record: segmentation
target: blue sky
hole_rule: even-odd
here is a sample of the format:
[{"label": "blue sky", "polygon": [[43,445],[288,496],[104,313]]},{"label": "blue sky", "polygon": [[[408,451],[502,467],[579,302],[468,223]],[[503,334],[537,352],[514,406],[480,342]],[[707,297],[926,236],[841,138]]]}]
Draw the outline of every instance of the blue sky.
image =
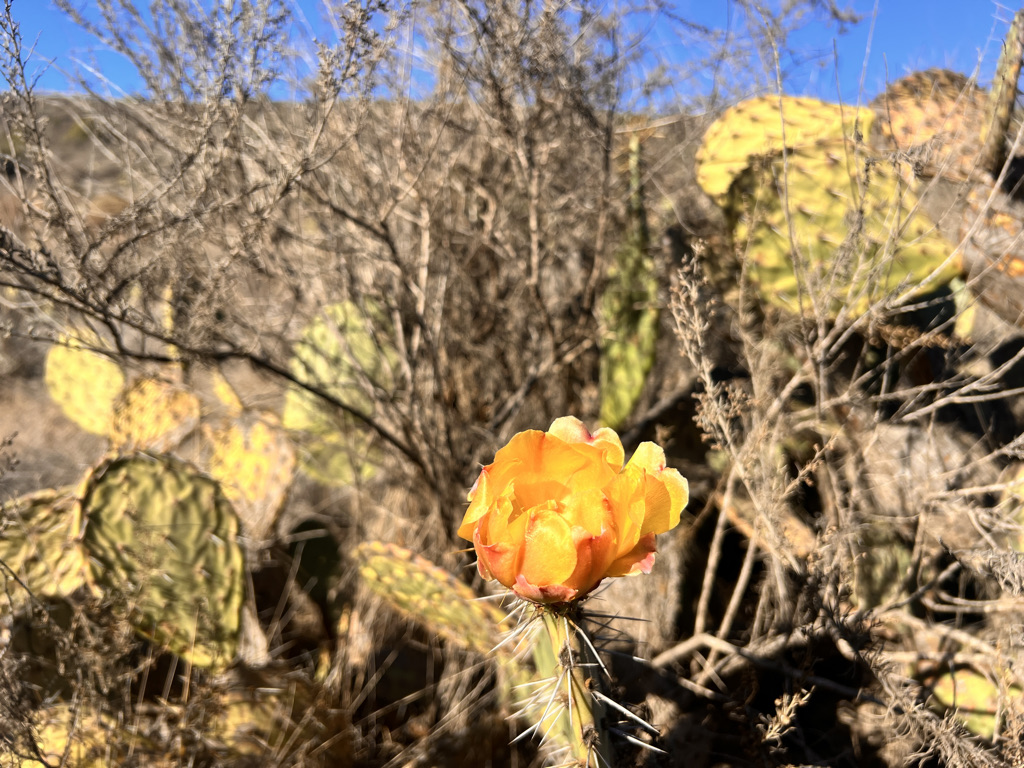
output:
[{"label": "blue sky", "polygon": [[[823,23],[810,23],[792,42],[808,53],[810,60],[790,72],[789,92],[836,100],[838,88],[844,100],[870,99],[882,89],[887,79],[893,80],[910,71],[931,67],[945,67],[971,74],[981,59],[980,80],[989,82],[1012,11],[989,0],[935,0],[928,2],[897,0],[840,0],[840,6],[850,7],[865,18],[841,37]],[[91,40],[46,0],[14,0],[13,9],[26,44],[35,44],[40,87],[49,90],[66,90],[67,85],[60,71],[74,68],[76,60],[97,65],[106,76],[129,92],[138,84],[131,71],[114,55],[97,52]],[[709,25],[723,25],[731,9],[728,0],[675,0],[678,14]],[[655,27],[651,41],[669,59],[688,56],[687,47]],[[300,0],[311,21],[318,17],[317,0]],[[43,66],[48,59],[54,62],[47,68]]]}]

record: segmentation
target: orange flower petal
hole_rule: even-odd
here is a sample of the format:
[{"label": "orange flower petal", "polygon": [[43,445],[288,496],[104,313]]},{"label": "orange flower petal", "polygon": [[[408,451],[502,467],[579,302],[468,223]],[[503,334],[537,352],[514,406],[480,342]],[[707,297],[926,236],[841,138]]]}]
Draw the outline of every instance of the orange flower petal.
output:
[{"label": "orange flower petal", "polygon": [[520,433],[496,454],[493,463],[483,468],[473,490],[458,534],[473,540],[482,577],[496,579],[523,598],[542,603],[576,601],[593,590],[606,577],[650,571],[655,559],[655,535],[675,526],[688,499],[688,484],[676,470],[666,467],[664,452],[651,442],[642,444],[624,468],[622,443],[613,431],[605,428],[591,434],[577,418],[557,418],[547,433],[533,430]]},{"label": "orange flower petal", "polygon": [[610,520],[616,530],[618,550],[617,556],[623,555],[632,549],[639,539],[644,521],[645,510],[644,493],[641,474],[624,472],[616,476],[615,480],[604,489],[606,497]]},{"label": "orange flower petal", "polygon": [[628,553],[614,561],[609,567],[606,575],[612,577],[630,575],[641,573],[650,573],[655,561],[656,551],[655,534],[648,534],[640,539],[634,548]]},{"label": "orange flower petal", "polygon": [[653,443],[645,442],[640,445],[626,466],[623,472],[641,476],[645,500],[645,513],[641,531],[641,535],[664,533],[679,524],[681,512],[688,502],[688,482],[675,469],[667,468],[663,449]]},{"label": "orange flower petal", "polygon": [[519,576],[511,589],[520,597],[538,603],[554,603],[567,602],[574,599],[577,595],[577,590],[563,585],[549,585],[541,587],[530,584],[523,576]]},{"label": "orange flower petal", "polygon": [[541,587],[564,582],[575,570],[577,558],[575,544],[570,526],[561,516],[555,504],[551,504],[529,510],[529,520],[526,526],[523,557],[520,574],[531,584]]},{"label": "orange flower petal", "polygon": [[484,467],[468,496],[470,503],[458,532],[458,536],[472,541],[474,528],[478,521],[486,515],[493,503],[493,494],[490,488],[489,471],[491,467]]},{"label": "orange flower petal", "polygon": [[576,542],[577,560],[577,565],[571,576],[566,580],[566,584],[582,594],[588,593],[598,585],[607,573],[608,569],[616,558],[617,552],[617,542],[613,531],[609,530],[599,536],[586,536]]},{"label": "orange flower petal", "polygon": [[582,421],[574,417],[568,416],[556,419],[549,428],[548,433],[559,438],[568,443],[583,443],[597,448],[613,471],[617,473],[622,467],[624,459],[624,451],[618,435],[612,430],[608,428],[602,428],[591,434]]}]

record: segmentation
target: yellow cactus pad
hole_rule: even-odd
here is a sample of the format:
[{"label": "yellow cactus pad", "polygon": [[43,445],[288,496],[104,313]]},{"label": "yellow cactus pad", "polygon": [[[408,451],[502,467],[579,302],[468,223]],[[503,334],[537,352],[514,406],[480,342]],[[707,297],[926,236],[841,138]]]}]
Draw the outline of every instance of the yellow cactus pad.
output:
[{"label": "yellow cactus pad", "polygon": [[505,620],[504,613],[491,603],[479,601],[469,587],[438,566],[402,547],[388,543],[372,541],[359,544],[353,553],[365,585],[399,611],[457,645],[484,654],[490,653],[500,639],[499,632]]},{"label": "yellow cactus pad", "polygon": [[973,733],[987,739],[993,738],[996,728],[998,713],[1007,711],[1006,702],[1011,698],[1019,703],[1022,693],[1020,686],[1000,686],[988,677],[970,669],[960,669],[953,672],[948,672],[940,676],[932,685],[933,706],[941,711],[952,710],[957,718]]},{"label": "yellow cactus pad", "polygon": [[898,302],[936,290],[962,273],[961,260],[955,249],[918,208],[918,200],[889,163],[880,162],[859,139],[873,128],[874,114],[867,110],[857,111],[808,99],[756,99],[731,109],[708,132],[700,154],[699,180],[706,191],[717,199],[734,225],[733,242],[746,261],[748,274],[765,303],[791,311],[854,319],[878,302],[891,298]]},{"label": "yellow cactus pad", "polygon": [[84,522],[83,543],[89,554],[90,577],[95,584],[125,598],[127,617],[138,633],[198,666],[220,671],[233,661],[238,646],[244,590],[244,555],[238,542],[239,520],[217,483],[174,459],[138,455],[110,460],[92,471],[83,482],[81,500]]},{"label": "yellow cactus pad", "polygon": [[[351,301],[329,306],[309,324],[296,344],[290,368],[298,381],[317,387],[347,406],[370,413],[375,403],[369,391],[388,391],[393,388],[392,373],[397,356],[390,340],[393,332],[385,314],[375,304],[362,308]],[[284,427],[292,433],[299,447],[300,465],[304,473],[326,484],[343,486],[372,475],[376,470],[374,437],[358,419],[337,409],[304,388],[293,385],[286,394],[282,418]]]},{"label": "yellow cactus pad", "polygon": [[196,396],[169,383],[155,378],[145,378],[139,380],[124,392],[116,403],[111,436],[112,445],[117,451],[134,450],[147,450],[155,452],[165,452],[174,448],[197,425],[200,415],[200,403]]},{"label": "yellow cactus pad", "polygon": [[740,173],[750,166],[754,158],[776,153],[787,147],[804,146],[831,147],[843,151],[845,139],[866,131],[865,123],[871,119],[871,112],[806,98],[769,96],[745,101],[726,111],[707,131],[697,155],[697,180],[706,193],[716,199],[722,198]]},{"label": "yellow cactus pad", "polygon": [[227,423],[220,428],[207,430],[206,434],[213,447],[209,467],[210,475],[220,482],[225,494],[234,505],[241,519],[244,535],[256,541],[263,540],[271,533],[295,474],[297,459],[295,448],[273,415],[264,413],[256,420],[238,420],[233,423]]},{"label": "yellow cactus pad", "polygon": [[87,432],[99,435],[109,435],[112,426],[115,404],[125,385],[125,377],[120,367],[107,356],[93,350],[102,348],[102,344],[93,332],[85,330],[61,335],[57,344],[50,349],[46,359],[45,382],[51,397],[58,403],[67,417]]},{"label": "yellow cactus pad", "polygon": [[29,593],[8,578],[12,572],[35,597],[64,597],[86,584],[86,556],[80,542],[81,516],[73,493],[44,490],[14,500],[3,506],[2,515],[6,522],[0,532],[0,559],[6,567],[0,568],[0,589],[6,581],[8,599],[0,600],[0,612],[7,606],[17,609],[29,600]]}]

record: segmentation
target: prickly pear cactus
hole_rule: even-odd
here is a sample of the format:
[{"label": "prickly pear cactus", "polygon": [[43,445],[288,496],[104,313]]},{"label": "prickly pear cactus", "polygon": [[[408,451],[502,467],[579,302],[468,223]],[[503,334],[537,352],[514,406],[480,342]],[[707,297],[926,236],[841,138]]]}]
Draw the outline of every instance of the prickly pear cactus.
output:
[{"label": "prickly pear cactus", "polygon": [[107,461],[88,475],[83,483],[80,502],[84,518],[84,545],[88,552],[92,579],[100,585],[126,595],[131,609],[130,619],[139,633],[200,667],[222,668],[232,661],[237,647],[244,590],[244,558],[237,540],[240,522],[216,482],[198,474],[180,462],[139,455]]},{"label": "prickly pear cactus", "polygon": [[643,195],[640,136],[633,135],[630,142],[630,226],[626,241],[617,253],[615,263],[608,276],[608,284],[602,297],[601,314],[603,329],[600,372],[601,404],[600,419],[606,425],[616,430],[631,415],[642,392],[646,378],[654,363],[658,326],[657,282],[650,252],[650,240]]},{"label": "prickly pear cactus", "polygon": [[[7,587],[2,592],[8,597],[0,599],[0,614],[10,607],[16,611],[30,599],[29,593],[37,598],[50,596],[65,597],[87,583],[86,555],[80,543],[81,515],[74,493],[44,490],[11,501],[0,508],[0,585]],[[16,577],[20,583],[13,582],[12,576]]]},{"label": "prickly pear cactus", "polygon": [[484,654],[491,652],[500,640],[500,633],[505,621],[505,614],[493,604],[478,600],[469,587],[429,561],[399,546],[380,542],[366,542],[356,547],[353,554],[359,566],[359,572],[367,586],[401,612],[457,645]]},{"label": "prickly pear cactus", "polygon": [[[385,329],[389,326],[382,312],[371,306],[365,311],[353,302],[343,302],[329,307],[307,327],[295,348],[290,367],[297,380],[322,389],[345,405],[367,413],[374,405],[368,390],[390,391],[394,352]],[[285,428],[296,433],[299,443],[301,468],[309,475],[326,484],[349,485],[356,479],[370,477],[375,470],[373,437],[358,419],[335,408],[307,390],[294,386],[287,392],[282,418]]]},{"label": "prickly pear cactus", "polygon": [[145,450],[159,453],[171,451],[198,423],[200,415],[200,403],[196,396],[168,382],[153,378],[142,378],[124,391],[115,404],[112,432],[110,436],[113,448],[118,451]]},{"label": "prickly pear cactus", "polygon": [[[749,111],[741,105],[726,113],[702,150],[702,176],[707,184],[706,191],[717,194],[734,223],[734,241],[743,251],[749,275],[765,303],[797,312],[819,311],[835,318],[841,313],[850,321],[876,302],[890,296],[902,300],[940,288],[960,273],[961,265],[952,245],[936,232],[933,223],[917,211],[917,200],[889,166],[875,162],[853,138],[846,139],[840,131],[850,131],[852,116],[845,116],[843,108],[803,99],[794,100],[798,109],[788,108],[790,99],[783,99],[783,114],[775,113],[775,122],[787,121],[792,113],[804,118],[793,135],[802,137],[815,127],[833,132],[805,143],[787,141],[787,151],[751,160],[746,144],[758,128],[734,124]],[[739,133],[742,151],[722,149],[723,136]],[[872,113],[862,110],[856,119],[856,130],[871,130]],[[824,113],[817,123],[802,115],[812,106]],[[717,164],[712,153],[716,148],[726,153],[726,161]],[[759,113],[770,111],[771,103],[757,99]],[[738,156],[745,156],[750,164],[740,170]],[[759,125],[773,122],[762,115]]]},{"label": "prickly pear cactus", "polygon": [[825,103],[814,99],[770,96],[745,101],[726,111],[707,131],[697,155],[697,180],[704,191],[722,206],[734,180],[760,157],[776,155],[784,149],[798,146],[818,148],[822,151],[843,150],[846,140],[866,132],[865,123],[871,116],[869,111]]},{"label": "prickly pear cactus", "polygon": [[947,178],[961,180],[969,178],[977,166],[986,112],[986,94],[964,76],[947,70],[930,69],[911,74],[893,83],[871,104],[876,116],[870,134],[870,144],[881,152],[898,152],[911,161],[907,169],[917,176],[930,177],[939,175]]},{"label": "prickly pear cactus", "polygon": [[1007,159],[1011,121],[1017,100],[1019,81],[1024,53],[1024,10],[1018,10],[1015,14],[1002,49],[989,95],[983,130],[980,140],[983,146],[977,164],[994,178],[999,175]]},{"label": "prickly pear cactus", "polygon": [[58,341],[48,352],[45,371],[45,381],[50,395],[61,407],[65,415],[89,433],[106,436],[110,434],[113,422],[115,404],[125,385],[125,377],[120,367],[106,355],[92,350],[104,348],[95,333],[86,329],[61,336]]},{"label": "prickly pear cactus", "polygon": [[985,675],[971,669],[959,669],[953,672],[947,672],[936,679],[931,687],[934,705],[941,711],[952,711],[969,731],[986,739],[992,739],[995,733],[998,713],[1007,711],[1006,701],[1012,699],[1015,703],[1015,709],[1020,710],[1022,692],[1019,686],[1001,686]]},{"label": "prickly pear cactus", "polygon": [[[136,746],[144,740],[139,737],[132,737],[124,730],[118,729],[115,723],[88,710],[63,703],[59,703],[40,710],[35,717],[35,748],[46,763],[29,757],[34,751],[26,745],[17,745],[17,753],[26,757],[16,758],[13,763],[3,762],[4,766],[13,765],[22,768],[39,768],[45,765],[66,765],[78,768],[102,768],[124,760],[128,740],[134,741]],[[111,738],[112,732],[116,732],[117,738]]]},{"label": "prickly pear cactus", "polygon": [[219,428],[205,430],[212,449],[209,466],[210,475],[220,482],[225,494],[238,512],[245,536],[254,541],[262,541],[271,534],[294,476],[296,467],[296,452],[291,442],[272,414],[267,413],[255,418],[240,418],[232,422],[226,422]]}]

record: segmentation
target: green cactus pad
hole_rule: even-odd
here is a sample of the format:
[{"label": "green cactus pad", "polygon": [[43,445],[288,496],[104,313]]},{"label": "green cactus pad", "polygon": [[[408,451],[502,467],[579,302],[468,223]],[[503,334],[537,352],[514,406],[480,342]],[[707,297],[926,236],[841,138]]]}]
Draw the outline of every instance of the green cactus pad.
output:
[{"label": "green cactus pad", "polygon": [[59,404],[66,416],[87,432],[99,435],[109,435],[112,428],[115,404],[125,385],[125,377],[120,367],[108,357],[92,350],[103,348],[98,338],[92,331],[83,330],[61,336],[58,341],[48,352],[45,371],[45,381],[51,397]]},{"label": "green cactus pad", "polygon": [[649,232],[644,208],[639,137],[633,135],[630,146],[630,226],[626,241],[618,251],[601,302],[601,319],[604,326],[600,372],[601,405],[600,416],[602,423],[614,429],[619,428],[631,415],[642,392],[648,374],[654,363],[659,317],[657,298],[658,288],[654,264],[649,251]]},{"label": "green cactus pad", "polygon": [[[0,533],[0,584],[5,585],[9,601],[0,597],[0,614],[9,605],[17,611],[29,598],[22,585],[36,598],[48,596],[65,597],[87,583],[86,556],[80,543],[81,517],[76,498],[72,493],[44,490],[14,500],[3,506],[0,517],[3,521]],[[21,584],[12,583],[12,573]]]},{"label": "green cactus pad", "polygon": [[697,156],[697,180],[706,193],[720,203],[739,174],[749,167],[755,158],[780,152],[784,148],[815,146],[823,150],[830,148],[842,150],[846,139],[866,132],[865,123],[871,116],[870,111],[826,103],[814,99],[789,97],[764,97],[745,101],[728,110],[708,128]]},{"label": "green cactus pad", "polygon": [[944,711],[952,710],[957,718],[973,733],[983,738],[992,739],[995,733],[997,713],[1007,707],[1000,707],[1000,700],[1008,698],[1020,699],[1022,692],[1019,686],[1010,686],[1001,690],[1000,686],[985,676],[976,671],[968,669],[960,669],[953,672],[947,672],[936,679],[931,688],[934,703],[939,710]]},{"label": "green cactus pad", "polygon": [[[295,348],[290,367],[297,380],[319,388],[349,407],[368,413],[374,405],[368,390],[391,391],[391,367],[396,357],[385,330],[388,324],[382,312],[372,305],[365,311],[351,301],[329,306],[307,327]],[[349,485],[358,478],[365,479],[375,472],[374,438],[358,419],[335,408],[304,388],[292,387],[286,395],[282,418],[285,428],[296,434],[302,471],[320,481],[332,485]]]},{"label": "green cactus pad", "polygon": [[244,586],[243,553],[237,541],[239,520],[216,482],[171,459],[156,459],[142,455],[111,460],[94,470],[84,481],[81,502],[84,518],[84,544],[89,553],[92,579],[98,584],[126,595],[132,608],[131,620],[139,633],[200,667],[222,668],[233,660],[238,641]]},{"label": "green cactus pad", "polygon": [[496,605],[477,599],[470,588],[436,565],[404,548],[380,542],[366,542],[356,547],[353,554],[366,585],[396,609],[458,646],[487,655],[498,643],[506,616]]},{"label": "green cactus pad", "polygon": [[124,391],[116,403],[111,438],[114,449],[119,451],[140,450],[163,452],[172,450],[198,423],[200,415],[200,403],[196,396],[169,383],[155,378],[142,378]]},{"label": "green cactus pad", "polygon": [[210,475],[220,482],[226,496],[235,507],[241,519],[245,536],[255,541],[261,541],[271,534],[295,474],[296,462],[295,449],[273,415],[268,413],[254,419],[242,417],[233,422],[226,422],[218,429],[207,429],[206,434],[212,446],[209,468]]},{"label": "green cactus pad", "polygon": [[[815,147],[792,150],[784,161],[780,156],[760,168],[751,168],[738,179],[732,190],[742,198],[747,214],[736,224],[735,241],[743,247],[752,280],[766,303],[794,311],[820,310],[834,318],[843,309],[851,319],[862,314],[875,302],[898,294],[900,301],[936,290],[960,274],[961,265],[952,245],[936,231],[932,223],[916,211],[916,197],[904,188],[893,170],[858,157],[852,152],[825,153]],[[815,306],[812,299],[831,298],[825,306]]]}]

